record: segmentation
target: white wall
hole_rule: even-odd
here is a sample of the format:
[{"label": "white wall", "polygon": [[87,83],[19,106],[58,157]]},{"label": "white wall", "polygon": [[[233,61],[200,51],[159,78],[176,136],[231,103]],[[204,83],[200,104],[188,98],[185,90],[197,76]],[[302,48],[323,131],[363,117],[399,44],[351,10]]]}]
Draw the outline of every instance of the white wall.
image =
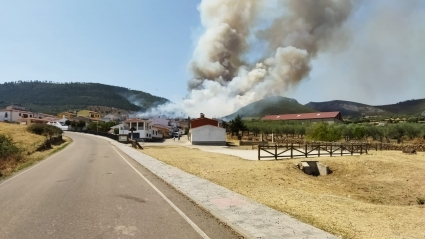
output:
[{"label": "white wall", "polygon": [[208,144],[216,142],[216,143],[225,144],[226,140],[226,133],[224,128],[220,128],[215,126],[207,125],[199,127],[192,129],[191,130],[191,135],[190,139],[193,144]]}]

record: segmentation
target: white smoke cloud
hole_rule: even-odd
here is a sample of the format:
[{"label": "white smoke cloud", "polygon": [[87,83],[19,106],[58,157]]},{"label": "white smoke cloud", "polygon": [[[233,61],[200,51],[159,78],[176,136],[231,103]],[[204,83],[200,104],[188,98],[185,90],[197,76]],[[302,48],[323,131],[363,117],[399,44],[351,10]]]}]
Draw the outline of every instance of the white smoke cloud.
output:
[{"label": "white smoke cloud", "polygon": [[[203,0],[199,7],[202,22],[205,32],[199,39],[189,66],[194,78],[188,84],[190,91],[187,98],[179,102],[162,105],[143,114],[140,116],[157,115],[165,115],[179,117],[198,116],[201,111],[210,117],[221,117],[232,113],[241,107],[268,96],[282,95],[309,75],[311,69],[310,62],[321,51],[330,48],[332,41],[341,41],[346,38],[335,37],[339,29],[352,10],[351,1],[326,0]],[[244,57],[253,45],[266,42],[267,47],[260,61],[252,66],[245,61]],[[285,10],[280,15],[276,15],[270,25],[259,31],[255,30],[261,28],[260,16],[268,16],[269,7],[272,1]],[[254,38],[254,42],[247,41]]]}]

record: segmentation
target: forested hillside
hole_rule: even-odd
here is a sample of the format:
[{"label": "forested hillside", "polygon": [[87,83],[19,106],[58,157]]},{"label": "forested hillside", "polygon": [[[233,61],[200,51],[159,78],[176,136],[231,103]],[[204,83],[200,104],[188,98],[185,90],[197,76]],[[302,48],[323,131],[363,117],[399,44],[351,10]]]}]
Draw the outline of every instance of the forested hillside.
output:
[{"label": "forested hillside", "polygon": [[[3,108],[13,103],[25,106],[27,110],[46,113],[54,114],[71,109],[84,109],[88,106],[93,105],[113,107],[134,111],[143,111],[153,106],[167,102],[167,99],[159,97],[140,91],[130,90],[126,88],[101,84],[95,83],[63,83],[37,82],[15,82],[0,84],[0,108]],[[137,102],[133,102],[134,98]]]}]

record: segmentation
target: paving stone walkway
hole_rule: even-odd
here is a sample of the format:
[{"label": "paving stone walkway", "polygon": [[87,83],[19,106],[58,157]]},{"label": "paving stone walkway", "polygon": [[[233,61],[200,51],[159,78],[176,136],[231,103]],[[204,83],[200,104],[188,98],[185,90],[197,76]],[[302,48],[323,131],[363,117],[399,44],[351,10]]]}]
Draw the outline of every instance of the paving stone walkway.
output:
[{"label": "paving stone walkway", "polygon": [[301,222],[284,213],[277,211],[223,187],[201,178],[195,176],[146,155],[128,146],[104,137],[99,137],[106,140],[168,183],[219,219],[224,222],[246,238],[267,239],[287,238],[294,239],[302,238],[307,239],[314,238],[318,239],[327,238],[339,238],[312,226]]}]

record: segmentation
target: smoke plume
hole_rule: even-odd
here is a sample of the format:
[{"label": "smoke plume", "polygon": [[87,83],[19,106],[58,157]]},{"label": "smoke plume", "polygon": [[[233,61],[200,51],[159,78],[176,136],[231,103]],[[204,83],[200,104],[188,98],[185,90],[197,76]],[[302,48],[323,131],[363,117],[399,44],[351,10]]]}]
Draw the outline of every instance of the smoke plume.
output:
[{"label": "smoke plume", "polygon": [[[338,45],[347,38],[339,30],[352,11],[353,6],[351,1],[326,0],[203,0],[199,7],[202,25],[205,29],[204,34],[198,40],[189,68],[193,74],[193,79],[188,82],[189,92],[188,96],[184,101],[159,106],[144,115],[196,116],[202,111],[210,117],[219,117],[232,113],[239,108],[268,96],[282,95],[308,76],[311,70],[310,62],[322,51],[326,51],[334,45]],[[267,46],[257,63],[247,63],[247,53],[258,44]],[[270,5],[274,5],[276,11],[270,14]],[[275,15],[278,10],[282,12],[270,20],[270,15]]]}]

